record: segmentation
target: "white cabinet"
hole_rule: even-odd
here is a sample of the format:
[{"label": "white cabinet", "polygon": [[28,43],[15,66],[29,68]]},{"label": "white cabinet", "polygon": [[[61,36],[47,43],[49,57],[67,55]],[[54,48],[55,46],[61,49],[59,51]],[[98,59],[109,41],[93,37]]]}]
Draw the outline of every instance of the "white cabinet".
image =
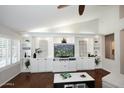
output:
[{"label": "white cabinet", "polygon": [[93,58],[80,58],[78,62],[77,63],[77,70],[86,70],[95,69],[95,59]]},{"label": "white cabinet", "polygon": [[68,62],[64,61],[54,61],[53,64],[53,72],[59,72],[68,71]]},{"label": "white cabinet", "polygon": [[76,61],[73,61],[68,60],[64,61],[53,61],[53,72],[58,72],[71,71],[76,71]]},{"label": "white cabinet", "polygon": [[66,61],[60,61],[61,65],[60,63],[60,70],[63,71],[68,71],[68,67],[69,63]]},{"label": "white cabinet", "polygon": [[76,61],[70,61],[68,66],[68,70],[71,71],[76,71],[77,69],[77,65]]},{"label": "white cabinet", "polygon": [[45,68],[46,72],[52,72],[53,67],[53,63],[52,59],[45,59],[46,61],[45,60],[46,66],[45,65],[46,69]]},{"label": "white cabinet", "polygon": [[89,65],[92,63],[89,63],[89,58],[85,58],[83,59],[82,60],[83,70],[86,70],[91,69]]},{"label": "white cabinet", "polygon": [[85,65],[84,67],[85,63],[83,58],[78,58],[77,65],[77,70],[84,70],[84,69]]},{"label": "white cabinet", "polygon": [[95,58],[88,58],[87,61],[87,69],[95,69]]},{"label": "white cabinet", "polygon": [[45,61],[47,60],[42,59],[44,60],[39,60],[41,59],[37,60],[38,64],[38,72],[45,72],[46,70],[46,65]]},{"label": "white cabinet", "polygon": [[53,72],[60,72],[61,68],[59,67],[61,67],[61,63],[58,61],[53,61]]},{"label": "white cabinet", "polygon": [[52,61],[52,59],[31,59],[31,72],[62,72],[71,71],[82,70],[86,70],[95,69],[95,59],[93,58],[83,58],[81,59],[82,58],[75,60],[66,60],[58,61],[60,60]]},{"label": "white cabinet", "polygon": [[31,72],[38,72],[38,63],[37,59],[31,59]]},{"label": "white cabinet", "polygon": [[51,63],[53,62],[47,61],[48,60],[44,58],[42,59],[31,59],[31,72],[48,72],[52,71],[52,67],[51,69],[52,65]]}]

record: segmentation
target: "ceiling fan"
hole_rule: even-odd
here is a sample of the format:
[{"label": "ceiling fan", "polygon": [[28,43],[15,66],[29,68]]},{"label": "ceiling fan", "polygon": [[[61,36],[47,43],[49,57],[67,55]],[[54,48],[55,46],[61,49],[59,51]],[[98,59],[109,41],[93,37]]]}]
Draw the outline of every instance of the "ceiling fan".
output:
[{"label": "ceiling fan", "polygon": [[[83,15],[84,9],[85,9],[85,5],[79,5],[78,10],[80,16]],[[60,5],[56,8],[60,9],[70,6],[68,5]]]}]

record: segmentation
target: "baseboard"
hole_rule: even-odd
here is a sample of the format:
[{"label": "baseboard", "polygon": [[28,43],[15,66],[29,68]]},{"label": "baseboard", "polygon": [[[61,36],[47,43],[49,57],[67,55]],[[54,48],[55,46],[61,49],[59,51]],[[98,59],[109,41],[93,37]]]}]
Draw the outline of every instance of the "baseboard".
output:
[{"label": "baseboard", "polygon": [[0,88],[1,87],[9,81],[21,73],[22,72],[20,72],[16,74],[4,82],[5,83],[0,84]]},{"label": "baseboard", "polygon": [[118,87],[109,83],[105,81],[102,81],[102,88],[118,88]]}]

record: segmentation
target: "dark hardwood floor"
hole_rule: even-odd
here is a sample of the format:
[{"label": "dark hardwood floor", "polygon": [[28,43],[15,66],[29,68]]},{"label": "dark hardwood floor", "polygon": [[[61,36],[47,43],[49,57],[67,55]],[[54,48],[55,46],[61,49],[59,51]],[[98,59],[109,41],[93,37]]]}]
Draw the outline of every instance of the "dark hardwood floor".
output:
[{"label": "dark hardwood floor", "polygon": [[97,69],[95,70],[89,70],[83,71],[81,72],[86,72],[95,79],[95,87],[98,88],[102,88],[102,77],[103,77],[109,74],[110,72],[107,71],[103,69]]},{"label": "dark hardwood floor", "polygon": [[[50,72],[45,72],[47,73],[43,72],[45,73],[21,73],[11,80],[1,87],[2,88],[51,88],[53,87],[53,83],[54,73]],[[109,72],[102,69],[95,69],[97,70],[93,70],[79,71],[76,72],[86,72],[92,76],[95,80],[95,87],[97,88],[101,88],[102,86],[102,77],[103,77],[108,74],[109,74]]]}]

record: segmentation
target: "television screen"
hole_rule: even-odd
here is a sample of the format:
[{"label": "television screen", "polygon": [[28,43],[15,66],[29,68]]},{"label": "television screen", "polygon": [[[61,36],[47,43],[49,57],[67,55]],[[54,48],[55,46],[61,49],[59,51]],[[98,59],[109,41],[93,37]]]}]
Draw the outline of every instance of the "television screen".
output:
[{"label": "television screen", "polygon": [[74,44],[55,44],[54,47],[54,57],[74,57]]}]

